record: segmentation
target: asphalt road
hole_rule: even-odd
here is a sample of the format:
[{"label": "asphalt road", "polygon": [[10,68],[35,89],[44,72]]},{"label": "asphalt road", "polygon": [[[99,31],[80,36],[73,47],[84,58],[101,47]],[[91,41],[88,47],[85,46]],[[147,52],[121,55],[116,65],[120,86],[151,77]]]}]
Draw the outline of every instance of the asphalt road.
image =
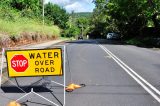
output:
[{"label": "asphalt road", "polygon": [[[126,71],[131,71],[125,67],[117,58],[121,60],[126,65],[147,81],[152,85],[158,90],[160,90],[160,76],[159,78],[160,73],[159,68],[160,70],[160,51],[155,51],[151,49],[142,48],[134,46],[127,45],[123,45],[113,41],[100,40],[94,41],[96,40],[81,40],[77,41],[69,42],[65,43],[66,47],[66,84],[72,83],[81,84],[85,84],[86,87],[81,88],[69,93],[66,93],[66,106],[160,106],[158,102],[151,94],[152,91],[159,99],[159,95],[146,84],[144,82],[142,85],[149,89],[150,93],[147,91],[132,77]],[[29,106],[45,106],[43,104],[49,104],[46,106],[50,106],[51,104],[45,100],[44,100],[33,94],[31,94],[19,102],[24,102],[27,100],[32,101],[25,103]],[[17,99],[25,94],[19,93],[5,93],[1,90],[0,102],[0,106],[3,106],[12,99]],[[58,86],[50,82],[44,83],[43,81],[38,85],[46,84],[47,87],[51,89],[58,99],[63,103],[63,87]],[[35,77],[37,78],[21,78],[17,79],[20,85],[26,85],[37,81],[41,78]],[[60,105],[55,98],[48,93],[38,93],[51,100],[56,104]],[[48,78],[58,82],[63,82],[63,77],[53,77]],[[11,83],[7,81],[6,85],[11,85]],[[137,76],[135,77],[142,82]],[[35,102],[42,103],[38,104],[32,102]],[[14,79],[11,80],[15,83]],[[107,52],[108,49],[111,52]],[[114,54],[115,56],[111,55]]]},{"label": "asphalt road", "polygon": [[67,95],[67,100],[66,105],[69,106],[159,106],[160,104],[147,92],[130,76],[107,54],[104,50],[99,47],[98,42],[106,48],[107,48],[114,54],[132,68],[139,74],[143,76],[145,79],[158,88],[159,88],[159,84],[160,80],[159,76],[160,74],[159,68],[160,64],[160,52],[138,47],[126,45],[118,44],[111,41],[102,40],[94,41],[82,41],[72,42],[67,45],[70,65],[70,69],[72,73],[72,78],[75,83],[85,83],[87,87],[79,89],[72,93]]}]

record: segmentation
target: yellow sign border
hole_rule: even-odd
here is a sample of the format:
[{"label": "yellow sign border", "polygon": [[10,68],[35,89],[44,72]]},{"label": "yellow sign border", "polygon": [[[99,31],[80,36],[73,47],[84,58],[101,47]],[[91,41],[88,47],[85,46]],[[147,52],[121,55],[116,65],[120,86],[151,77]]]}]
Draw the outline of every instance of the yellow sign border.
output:
[{"label": "yellow sign border", "polygon": [[[17,50],[6,50],[5,53],[7,64],[8,77],[10,78],[21,77],[35,77],[48,76],[63,76],[64,72],[63,74],[63,61],[62,52],[62,48],[48,48],[46,49],[31,49]],[[56,50],[54,49],[59,50],[60,50],[61,54],[61,63],[60,74],[54,75],[36,75],[22,76],[10,76],[9,72],[10,74],[9,70],[9,66],[8,62],[9,62],[7,54],[7,52],[14,52],[19,51],[17,52],[24,51],[30,51],[43,50]],[[22,53],[22,55],[23,55],[23,54]]]}]

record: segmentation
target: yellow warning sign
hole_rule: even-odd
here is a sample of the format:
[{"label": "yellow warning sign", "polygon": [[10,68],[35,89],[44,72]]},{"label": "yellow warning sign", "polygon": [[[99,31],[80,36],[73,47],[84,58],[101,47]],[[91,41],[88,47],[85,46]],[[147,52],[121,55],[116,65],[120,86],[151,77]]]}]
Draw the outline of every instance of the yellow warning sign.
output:
[{"label": "yellow warning sign", "polygon": [[21,77],[38,76],[61,76],[63,74],[62,67],[62,50],[59,48],[55,48],[53,49],[48,49],[24,50],[10,50],[6,51],[7,60],[7,64],[9,77]]}]

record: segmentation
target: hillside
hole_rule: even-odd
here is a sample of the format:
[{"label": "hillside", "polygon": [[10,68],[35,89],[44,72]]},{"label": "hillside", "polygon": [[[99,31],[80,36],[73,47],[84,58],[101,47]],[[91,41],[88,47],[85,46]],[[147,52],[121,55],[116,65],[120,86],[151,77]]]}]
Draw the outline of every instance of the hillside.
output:
[{"label": "hillside", "polygon": [[[11,5],[7,5],[8,2],[2,2],[0,5],[0,43],[0,48],[16,46],[17,45],[26,44],[28,43],[41,41],[54,39],[60,36],[60,28],[56,25],[44,23],[44,26],[43,24],[41,15],[37,16],[35,14],[31,14],[35,12],[34,11],[26,9],[22,10],[18,10],[18,8],[14,7],[14,9]],[[45,19],[45,22],[52,23],[51,21]]]},{"label": "hillside", "polygon": [[91,17],[92,13],[93,12],[80,12],[78,13],[74,13],[74,17],[76,18],[81,17],[88,17],[86,18]]}]

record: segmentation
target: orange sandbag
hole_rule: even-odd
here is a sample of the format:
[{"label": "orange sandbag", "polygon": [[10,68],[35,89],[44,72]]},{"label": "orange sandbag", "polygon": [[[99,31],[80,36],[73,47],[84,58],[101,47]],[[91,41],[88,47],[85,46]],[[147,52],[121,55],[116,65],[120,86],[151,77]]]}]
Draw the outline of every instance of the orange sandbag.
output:
[{"label": "orange sandbag", "polygon": [[13,101],[9,102],[10,103],[6,106],[22,106],[20,104],[15,101]]}]

